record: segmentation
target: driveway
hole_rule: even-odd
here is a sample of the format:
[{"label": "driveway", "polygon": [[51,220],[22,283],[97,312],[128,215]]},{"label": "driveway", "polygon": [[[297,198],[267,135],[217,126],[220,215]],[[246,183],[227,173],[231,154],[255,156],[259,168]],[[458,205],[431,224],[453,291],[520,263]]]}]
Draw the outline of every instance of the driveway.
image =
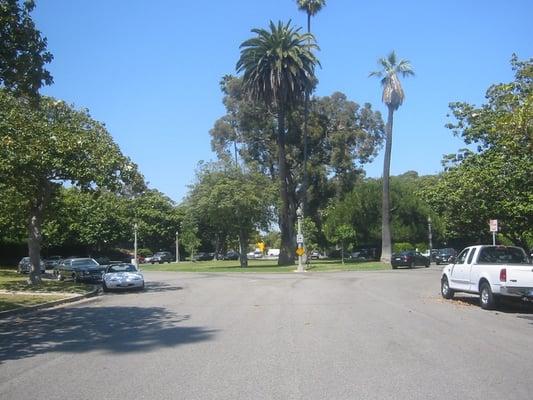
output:
[{"label": "driveway", "polygon": [[499,399],[531,399],[533,391],[533,313],[529,307],[507,307],[498,311],[482,311],[471,296],[463,296],[459,300],[445,301],[439,295],[439,267],[426,269],[362,272],[283,274],[195,274],[155,272],[146,273],[147,288],[146,292],[104,295],[93,301],[0,321],[0,398],[5,399],[277,399]]}]

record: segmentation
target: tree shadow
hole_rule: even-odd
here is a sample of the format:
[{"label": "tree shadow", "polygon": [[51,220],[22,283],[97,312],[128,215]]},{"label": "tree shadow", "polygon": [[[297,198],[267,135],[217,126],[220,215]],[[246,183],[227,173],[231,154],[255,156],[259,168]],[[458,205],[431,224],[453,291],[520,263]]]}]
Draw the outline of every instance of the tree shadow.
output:
[{"label": "tree shadow", "polygon": [[62,352],[83,353],[93,351],[104,351],[110,353],[120,353],[139,352],[164,347],[173,347],[188,343],[212,340],[217,331],[201,327],[179,326],[180,323],[189,319],[190,315],[179,315],[160,307],[128,307],[112,306],[110,307],[82,307],[57,309],[2,321],[0,325],[0,364],[7,360],[16,360],[50,352]]}]

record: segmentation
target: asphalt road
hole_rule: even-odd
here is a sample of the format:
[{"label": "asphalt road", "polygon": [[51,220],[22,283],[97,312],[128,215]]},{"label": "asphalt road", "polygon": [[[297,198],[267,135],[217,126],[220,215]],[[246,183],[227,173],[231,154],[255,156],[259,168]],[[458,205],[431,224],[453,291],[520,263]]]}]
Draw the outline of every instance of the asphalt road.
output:
[{"label": "asphalt road", "polygon": [[274,275],[146,273],[147,289],[144,293],[110,294],[92,301],[0,321],[0,396],[1,400],[20,399],[304,399],[531,399],[533,395],[533,313],[530,308],[511,307],[489,312],[480,310],[475,299],[464,296],[460,300],[446,301],[439,297],[439,267],[426,269],[364,272],[285,274]]}]

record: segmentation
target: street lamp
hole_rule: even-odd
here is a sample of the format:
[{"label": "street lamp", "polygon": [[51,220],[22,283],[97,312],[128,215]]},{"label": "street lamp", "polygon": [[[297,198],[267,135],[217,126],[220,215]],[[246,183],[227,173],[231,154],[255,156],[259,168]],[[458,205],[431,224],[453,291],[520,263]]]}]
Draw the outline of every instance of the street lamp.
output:
[{"label": "street lamp", "polygon": [[429,261],[431,265],[432,249],[432,231],[431,218],[432,217],[428,216],[428,230],[429,248]]},{"label": "street lamp", "polygon": [[176,231],[176,244],[175,242],[176,250],[176,261],[178,264],[180,260],[179,253],[179,233],[180,232]]},{"label": "street lamp", "polygon": [[138,268],[137,249],[137,234],[138,226],[136,222],[134,225],[134,265]]},{"label": "street lamp", "polygon": [[302,258],[304,251],[304,239],[302,231],[303,210],[302,209],[300,205],[296,211],[297,217],[297,225],[298,229],[297,238],[297,245],[298,263],[298,267],[297,272],[304,272]]}]

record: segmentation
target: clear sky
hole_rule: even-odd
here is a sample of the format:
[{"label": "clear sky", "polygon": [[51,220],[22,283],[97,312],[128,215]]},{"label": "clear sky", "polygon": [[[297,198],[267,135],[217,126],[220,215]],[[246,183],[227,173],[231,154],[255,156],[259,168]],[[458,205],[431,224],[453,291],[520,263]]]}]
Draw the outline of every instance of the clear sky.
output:
[{"label": "clear sky", "polygon": [[[298,11],[295,0],[227,0],[223,1],[145,0],[39,0],[33,15],[38,28],[48,39],[48,46],[55,58],[49,67],[56,84],[45,89],[44,93],[89,109],[94,118],[104,123],[125,154],[137,163],[151,185],[179,202],[187,191],[199,161],[216,159],[211,151],[209,131],[215,120],[224,114],[218,82],[223,75],[234,73],[241,43],[252,36],[250,29],[267,26],[269,20],[289,20],[305,29],[306,15]],[[417,76],[402,81],[407,99],[395,116],[391,173],[395,175],[412,169],[422,174],[439,173],[441,156],[465,146],[443,126],[447,122],[448,104],[453,101],[467,101],[481,105],[488,85],[513,79],[509,61],[514,51],[521,59],[533,57],[533,0],[506,0],[388,1],[327,0],[327,5],[312,21],[312,29],[321,48],[318,56],[323,67],[317,71],[319,82],[316,94],[323,97],[339,90],[358,103],[369,102],[386,116],[386,108],[381,102],[381,90],[378,79],[367,77],[370,71],[377,69],[377,59],[395,49],[399,57],[410,60]],[[378,157],[374,163],[366,166],[367,176],[381,177],[382,158]]]}]

